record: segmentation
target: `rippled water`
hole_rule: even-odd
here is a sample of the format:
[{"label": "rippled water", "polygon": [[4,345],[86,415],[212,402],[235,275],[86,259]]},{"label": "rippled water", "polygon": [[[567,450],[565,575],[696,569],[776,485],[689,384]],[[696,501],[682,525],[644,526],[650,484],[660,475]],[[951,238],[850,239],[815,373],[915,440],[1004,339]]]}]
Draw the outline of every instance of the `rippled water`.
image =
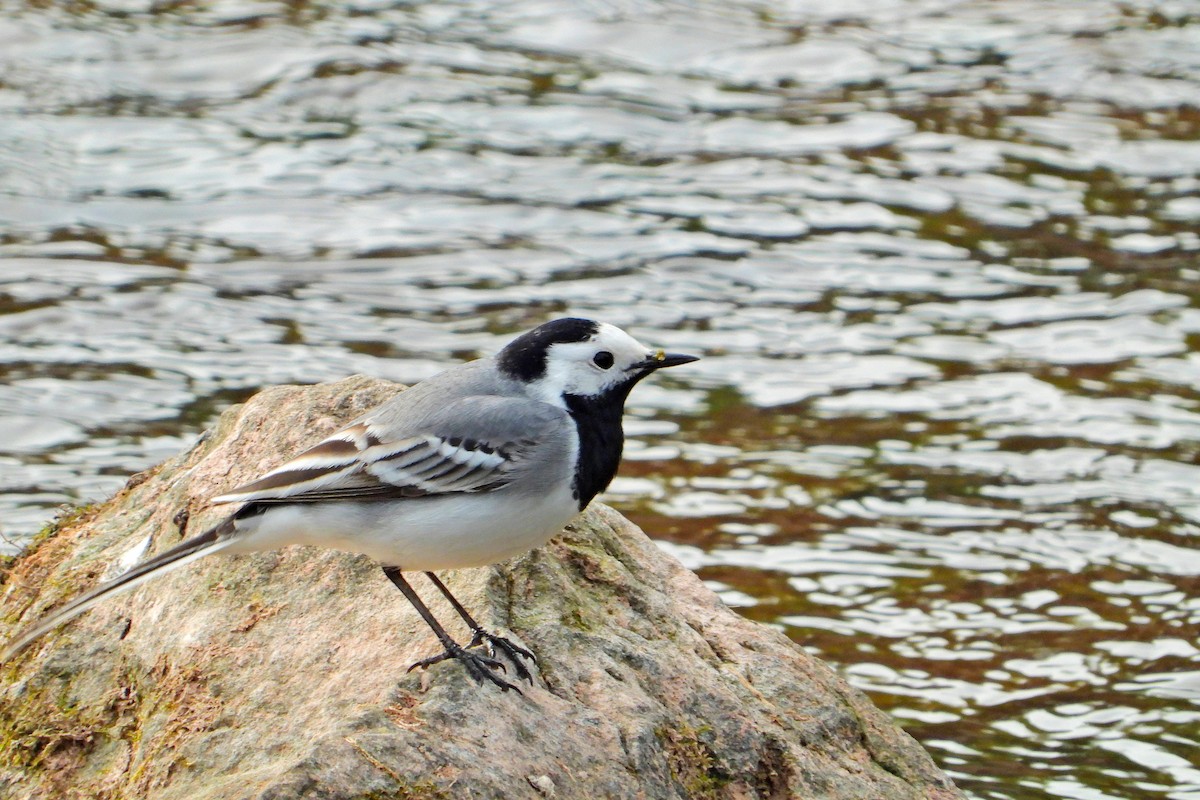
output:
[{"label": "rippled water", "polygon": [[1200,399],[1200,199],[1200,9],[1185,0],[876,0],[872,2],[394,2],[0,2],[0,533],[20,542],[65,503],[101,499],[135,472],[188,445],[221,409],[269,383],[323,381],[358,372],[414,382],[452,361],[494,351],[514,332],[566,312],[594,315],[629,328],[645,341],[707,357],[637,391],[626,468],[607,496],[752,618],[772,623],[833,664],[903,723],[974,798],[1200,798]]}]

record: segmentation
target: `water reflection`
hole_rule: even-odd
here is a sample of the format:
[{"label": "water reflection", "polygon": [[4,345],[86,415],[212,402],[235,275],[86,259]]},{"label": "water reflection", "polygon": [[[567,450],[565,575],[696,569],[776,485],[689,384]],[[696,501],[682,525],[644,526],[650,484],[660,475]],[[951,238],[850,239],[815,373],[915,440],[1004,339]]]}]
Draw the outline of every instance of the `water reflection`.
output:
[{"label": "water reflection", "polygon": [[638,392],[624,473],[608,495],[749,617],[780,626],[872,694],[977,798],[1196,797],[1200,535],[1197,269],[1200,161],[1198,18],[1181,4],[1097,2],[686,4],[275,4],[237,0],[164,8],[124,0],[56,8],[9,4],[0,18],[0,107],[6,138],[0,153],[0,533],[20,540],[64,503],[102,498],[139,470],[185,447],[222,408],[266,384],[319,381],[358,371],[407,382],[501,345],[511,333],[563,312],[598,315],[668,348],[706,353],[704,361]]}]

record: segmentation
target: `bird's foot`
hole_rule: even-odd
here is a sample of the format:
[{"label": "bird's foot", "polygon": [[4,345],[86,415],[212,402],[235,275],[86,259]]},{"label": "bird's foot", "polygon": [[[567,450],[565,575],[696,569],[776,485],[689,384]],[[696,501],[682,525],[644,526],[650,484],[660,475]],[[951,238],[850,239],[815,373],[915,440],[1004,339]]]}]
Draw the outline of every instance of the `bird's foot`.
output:
[{"label": "bird's foot", "polygon": [[435,664],[448,659],[455,659],[461,662],[467,671],[477,683],[482,684],[486,679],[506,692],[511,689],[522,695],[519,688],[495,674],[496,670],[507,672],[506,668],[501,661],[469,650],[451,642],[443,653],[415,662],[408,668],[408,672],[418,669],[425,669]]},{"label": "bird's foot", "polygon": [[513,665],[518,678],[525,680],[532,686],[533,676],[523,663],[522,658],[527,659],[537,665],[537,658],[531,651],[512,642],[507,638],[493,634],[481,628],[475,628],[470,643],[466,646],[473,647],[485,645],[489,656],[494,659],[498,651],[502,652]]}]

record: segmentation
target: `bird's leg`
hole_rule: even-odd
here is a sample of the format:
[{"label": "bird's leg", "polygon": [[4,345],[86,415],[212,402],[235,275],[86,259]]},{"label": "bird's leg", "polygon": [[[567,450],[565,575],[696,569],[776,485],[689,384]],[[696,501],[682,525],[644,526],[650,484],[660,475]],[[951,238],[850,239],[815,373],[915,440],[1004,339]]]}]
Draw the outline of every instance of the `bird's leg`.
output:
[{"label": "bird's leg", "polygon": [[534,679],[520,658],[526,658],[536,664],[537,660],[535,655],[527,649],[515,644],[506,638],[491,633],[483,628],[450,592],[440,579],[432,571],[424,573],[444,596],[472,631],[472,638],[467,647],[471,647],[486,644],[490,655],[494,656],[497,649],[503,652],[514,666],[518,676],[532,684]]},{"label": "bird's leg", "polygon": [[492,670],[505,670],[504,665],[499,661],[468,650],[457,644],[438,622],[427,607],[403,577],[399,568],[385,565],[383,572],[405,596],[433,631],[445,649],[442,654],[419,661],[410,666],[408,670],[427,667],[446,659],[453,658],[461,662],[472,677],[480,683],[487,679],[505,691],[513,689],[521,693],[517,687],[498,677]]}]

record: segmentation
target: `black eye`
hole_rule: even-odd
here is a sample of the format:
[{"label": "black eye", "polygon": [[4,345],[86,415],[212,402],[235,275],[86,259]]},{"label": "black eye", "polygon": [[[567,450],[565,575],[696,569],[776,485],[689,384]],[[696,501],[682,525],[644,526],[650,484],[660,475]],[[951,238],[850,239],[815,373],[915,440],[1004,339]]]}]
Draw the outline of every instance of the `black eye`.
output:
[{"label": "black eye", "polygon": [[614,363],[614,356],[609,351],[600,351],[594,355],[593,362],[602,369],[608,369],[612,367]]}]

